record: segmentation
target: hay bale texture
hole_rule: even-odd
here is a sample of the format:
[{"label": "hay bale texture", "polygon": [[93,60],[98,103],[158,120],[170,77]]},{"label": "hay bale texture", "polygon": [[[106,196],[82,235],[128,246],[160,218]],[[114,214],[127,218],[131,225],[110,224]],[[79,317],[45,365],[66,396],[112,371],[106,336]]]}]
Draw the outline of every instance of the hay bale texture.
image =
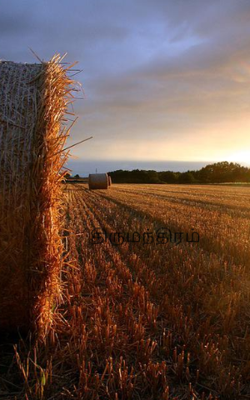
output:
[{"label": "hay bale texture", "polygon": [[112,180],[111,176],[108,175],[108,178],[109,186],[113,185],[112,184]]},{"label": "hay bale texture", "polygon": [[99,189],[108,189],[109,184],[108,175],[105,173],[96,174],[98,173],[94,174],[89,174],[89,179],[88,181],[90,190]]},{"label": "hay bale texture", "polygon": [[42,333],[47,331],[53,319],[53,311],[60,298],[60,275],[63,249],[60,231],[61,180],[64,178],[60,171],[68,155],[62,151],[68,132],[67,128],[62,126],[69,102],[72,102],[72,81],[67,75],[67,69],[62,67],[60,55],[55,55],[51,61],[38,64],[21,64],[10,62],[0,62],[0,331],[9,331],[18,328],[26,330],[35,329]]}]

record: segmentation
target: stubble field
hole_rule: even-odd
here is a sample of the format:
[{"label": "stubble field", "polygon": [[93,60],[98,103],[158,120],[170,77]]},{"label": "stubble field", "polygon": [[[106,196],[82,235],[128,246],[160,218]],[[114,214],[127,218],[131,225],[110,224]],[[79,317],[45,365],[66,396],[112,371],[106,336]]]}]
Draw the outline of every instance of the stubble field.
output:
[{"label": "stubble field", "polygon": [[250,193],[250,187],[166,185],[114,185],[108,190],[89,191],[85,184],[66,184],[64,188],[66,265],[62,278],[64,282],[63,304],[57,309],[54,327],[44,345],[25,345],[20,342],[16,349],[15,362],[19,371],[19,381],[10,379],[11,369],[3,375],[3,391],[10,390],[11,383],[22,389],[22,395],[29,399],[170,399],[250,399]]},{"label": "stubble field", "polygon": [[[86,344],[87,358],[93,366],[92,375],[97,370],[103,373],[103,397],[107,386],[107,396],[130,398],[154,398],[161,394],[165,398],[181,398],[189,392],[209,392],[233,399],[242,394],[249,395],[250,359],[250,334],[249,330],[250,314],[250,241],[250,189],[218,186],[130,185],[113,185],[110,191],[89,191],[85,186],[68,186],[66,190],[68,229],[76,235],[69,235],[68,241],[79,268],[83,308],[81,313],[88,338]],[[163,228],[171,230],[173,244],[159,235]],[[194,229],[199,235],[199,242],[191,243],[186,241],[190,236]],[[128,242],[132,238],[139,241],[135,243]],[[113,235],[120,232],[120,238]],[[90,391],[94,389],[90,383]]]}]

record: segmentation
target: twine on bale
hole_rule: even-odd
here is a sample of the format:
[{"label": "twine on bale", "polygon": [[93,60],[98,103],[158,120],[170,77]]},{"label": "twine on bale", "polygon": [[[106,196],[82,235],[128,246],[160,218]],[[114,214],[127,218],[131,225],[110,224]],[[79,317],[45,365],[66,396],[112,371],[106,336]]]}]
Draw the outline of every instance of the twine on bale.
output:
[{"label": "twine on bale", "polygon": [[66,126],[62,126],[68,106],[73,100],[74,81],[67,76],[68,68],[62,68],[60,55],[55,55],[50,61],[37,64],[18,64],[11,62],[0,62],[0,257],[0,331],[10,331],[18,328],[26,331],[32,329],[43,335],[47,332],[53,321],[53,312],[61,298],[60,289],[60,273],[62,266],[63,247],[61,237],[61,184],[64,174],[60,172],[68,156],[67,152],[62,151],[69,133]]}]

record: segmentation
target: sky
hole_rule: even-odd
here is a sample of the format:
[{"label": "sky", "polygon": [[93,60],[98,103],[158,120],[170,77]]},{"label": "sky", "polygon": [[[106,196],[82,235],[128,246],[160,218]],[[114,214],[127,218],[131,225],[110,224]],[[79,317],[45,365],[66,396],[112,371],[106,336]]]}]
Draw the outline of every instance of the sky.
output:
[{"label": "sky", "polygon": [[250,162],[250,0],[71,0],[21,0],[0,1],[0,59],[21,62],[37,62],[29,48],[33,49],[44,61],[48,60],[56,53],[67,54],[65,61],[71,63],[78,60],[77,68],[82,71],[75,77],[82,85],[83,92],[78,93],[74,105],[74,111],[79,118],[72,130],[68,145],[93,135],[93,139],[71,149],[72,156],[68,165],[74,173],[104,172],[122,168],[131,169],[135,168],[185,170],[219,161],[236,161],[242,164]]}]

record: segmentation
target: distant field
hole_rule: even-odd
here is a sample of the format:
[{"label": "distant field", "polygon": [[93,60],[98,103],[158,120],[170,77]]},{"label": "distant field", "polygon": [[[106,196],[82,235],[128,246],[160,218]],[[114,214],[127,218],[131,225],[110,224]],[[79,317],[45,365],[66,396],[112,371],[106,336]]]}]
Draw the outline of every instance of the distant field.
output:
[{"label": "distant field", "polygon": [[17,345],[14,352],[12,342],[0,344],[0,398],[6,399],[45,400],[59,399],[92,400],[214,400],[218,399],[243,400],[250,399],[250,187],[181,185],[114,185],[108,190],[89,191],[87,184],[77,183],[63,185],[64,195],[65,230],[64,234],[65,252],[65,264],[62,276],[64,287],[61,304],[55,305],[53,327],[43,343],[16,340]]},{"label": "distant field", "polygon": [[[221,398],[225,399],[250,398],[250,240],[250,187],[159,185],[113,185],[110,190],[89,191],[85,185],[67,185],[65,192],[67,227],[70,231],[67,242],[77,269],[76,289],[72,286],[71,298],[77,298],[75,311],[70,312],[70,326],[80,326],[72,334],[77,341],[81,324],[84,334],[81,357],[86,360],[86,385],[89,394],[86,398],[137,399],[190,399]],[[183,232],[181,243],[156,243],[159,228],[171,229],[172,240],[175,234]],[[186,242],[184,238],[193,231],[199,232],[200,241],[194,243]],[[140,234],[140,240],[135,243],[127,242],[135,231]],[[120,233],[120,244],[115,241],[114,232]],[[101,378],[96,384],[97,372]],[[99,239],[93,232],[99,231]],[[150,236],[142,235],[151,232]]]}]

